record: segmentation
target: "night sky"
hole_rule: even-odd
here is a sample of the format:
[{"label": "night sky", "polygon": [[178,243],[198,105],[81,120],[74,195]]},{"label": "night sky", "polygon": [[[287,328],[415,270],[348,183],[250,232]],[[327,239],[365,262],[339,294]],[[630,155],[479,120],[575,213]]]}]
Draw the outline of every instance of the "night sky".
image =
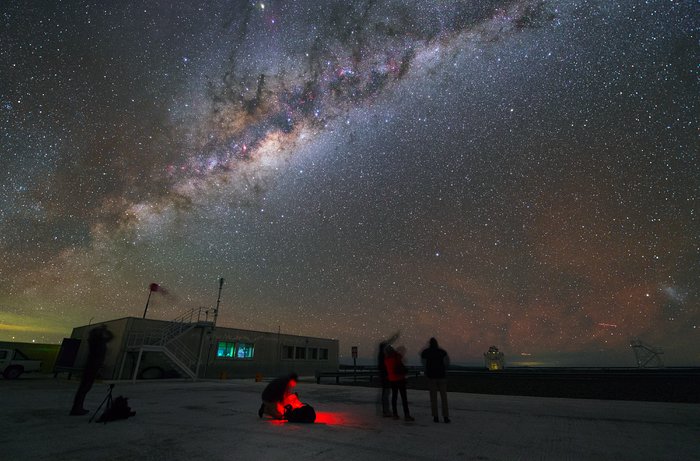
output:
[{"label": "night sky", "polygon": [[377,343],[399,329],[411,363],[433,335],[458,364],[480,363],[491,344],[503,351],[509,365],[637,365],[629,343],[631,336],[663,349],[666,365],[700,365],[700,142],[700,7],[697,1],[582,0],[300,1],[153,1],[102,2],[88,1],[4,1],[0,11],[0,340],[59,342],[75,326],[142,314],[152,281],[169,292],[153,294],[147,315],[170,320],[193,308],[215,306],[219,277],[225,277],[218,324],[224,326],[340,339],[341,361],[350,362],[350,346],[359,346],[361,358],[371,359]]}]

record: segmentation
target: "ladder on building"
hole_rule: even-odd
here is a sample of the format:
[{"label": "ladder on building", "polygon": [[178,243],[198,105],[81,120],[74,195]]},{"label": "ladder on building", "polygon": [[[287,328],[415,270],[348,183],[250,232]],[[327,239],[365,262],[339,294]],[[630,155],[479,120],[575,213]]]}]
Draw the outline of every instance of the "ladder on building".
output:
[{"label": "ladder on building", "polygon": [[[194,381],[197,377],[197,369],[199,365],[199,351],[195,352],[179,339],[197,326],[212,327],[213,323],[208,321],[206,308],[202,307],[192,309],[175,319],[168,322],[165,327],[157,331],[135,331],[128,334],[125,354],[118,377],[121,378],[126,358],[126,352],[139,352],[132,379],[135,383],[139,370],[142,357],[144,352],[160,352],[179,370]],[[204,315],[205,320],[201,320]]]}]

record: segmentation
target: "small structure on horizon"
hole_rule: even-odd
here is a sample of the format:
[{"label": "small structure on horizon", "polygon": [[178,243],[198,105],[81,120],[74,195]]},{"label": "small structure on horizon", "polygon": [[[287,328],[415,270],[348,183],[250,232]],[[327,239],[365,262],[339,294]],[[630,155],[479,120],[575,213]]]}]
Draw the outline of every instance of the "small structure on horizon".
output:
[{"label": "small structure on horizon", "polygon": [[504,369],[504,356],[503,352],[500,352],[496,346],[490,346],[488,351],[484,355],[486,368],[491,371],[502,370]]},{"label": "small structure on horizon", "polygon": [[637,362],[637,366],[640,368],[663,368],[664,366],[661,356],[663,353],[662,349],[643,343],[639,338],[632,338],[629,343],[635,354]]}]

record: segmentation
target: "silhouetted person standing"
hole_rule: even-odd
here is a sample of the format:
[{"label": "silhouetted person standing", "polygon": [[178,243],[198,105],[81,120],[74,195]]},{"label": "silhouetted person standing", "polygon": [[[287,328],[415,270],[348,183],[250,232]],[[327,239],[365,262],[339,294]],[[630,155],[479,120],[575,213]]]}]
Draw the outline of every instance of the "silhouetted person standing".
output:
[{"label": "silhouetted person standing", "polygon": [[90,331],[88,338],[88,344],[89,350],[86,365],[81,378],[80,384],[76,393],[70,415],[85,415],[89,411],[83,408],[85,397],[92,387],[100,369],[103,365],[107,350],[107,343],[112,340],[113,335],[109,330],[106,325],[100,325]]},{"label": "silhouetted person standing", "polygon": [[389,405],[389,396],[391,388],[391,385],[388,379],[385,361],[387,348],[390,348],[391,344],[399,337],[400,333],[398,331],[387,340],[380,342],[377,360],[377,364],[381,388],[381,398],[383,417],[392,417]]},{"label": "silhouetted person standing", "polygon": [[436,338],[431,338],[429,342],[429,347],[423,350],[421,354],[421,358],[425,368],[425,374],[428,380],[428,384],[430,396],[431,410],[434,422],[439,422],[437,402],[437,393],[439,390],[442,406],[442,412],[445,424],[450,422],[446,389],[446,371],[449,366],[449,356],[443,349],[439,348]]},{"label": "silhouetted person standing", "polygon": [[410,414],[407,397],[406,383],[407,369],[403,362],[403,357],[405,353],[405,349],[402,345],[395,350],[389,345],[386,350],[386,357],[385,361],[388,379],[391,385],[392,393],[392,415],[394,419],[398,419],[397,402],[398,395],[400,392],[403,407],[404,417],[405,421],[414,421],[414,419]]}]

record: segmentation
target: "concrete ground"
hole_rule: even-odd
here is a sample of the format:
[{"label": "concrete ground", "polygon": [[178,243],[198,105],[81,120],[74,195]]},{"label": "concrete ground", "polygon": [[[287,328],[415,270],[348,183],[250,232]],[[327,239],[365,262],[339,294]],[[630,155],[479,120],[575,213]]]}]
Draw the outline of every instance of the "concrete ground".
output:
[{"label": "concrete ground", "polygon": [[[0,380],[0,459],[5,460],[213,460],[539,460],[700,460],[700,404],[589,400],[449,393],[452,424],[434,423],[430,414],[428,392],[409,390],[410,408],[417,421],[411,423],[377,416],[377,389],[301,382],[297,388],[302,400],[316,407],[319,421],[313,425],[282,423],[259,419],[257,415],[261,392],[266,383],[247,380],[188,382],[182,381],[116,382],[113,394],[127,396],[136,417],[104,424],[87,422],[92,413],[83,417],[67,416],[78,381],[43,377],[27,378],[14,381]],[[97,383],[86,399],[86,407],[94,411],[106,395],[107,383]]]}]

